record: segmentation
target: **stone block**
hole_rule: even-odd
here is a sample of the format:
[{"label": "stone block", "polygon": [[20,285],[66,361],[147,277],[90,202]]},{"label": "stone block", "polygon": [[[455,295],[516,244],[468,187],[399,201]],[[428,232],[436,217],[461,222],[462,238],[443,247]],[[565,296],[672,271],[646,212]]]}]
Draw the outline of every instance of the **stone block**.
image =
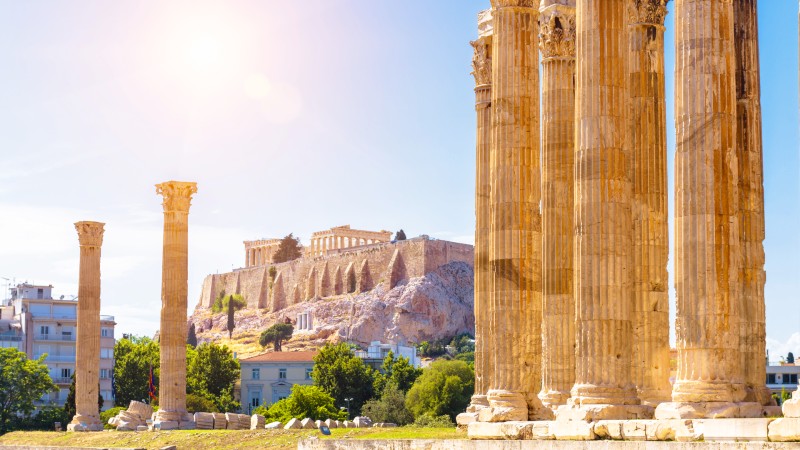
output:
[{"label": "stone block", "polygon": [[655,426],[656,421],[648,420],[631,420],[621,422],[622,439],[628,441],[642,441],[647,440],[647,428]]},{"label": "stone block", "polygon": [[179,424],[179,429],[182,430],[193,430],[197,429],[196,424],[194,421],[180,421]]},{"label": "stone block", "polygon": [[467,435],[469,439],[482,440],[529,440],[534,439],[533,430],[533,422],[528,422],[516,421],[514,422],[474,422],[467,425]]},{"label": "stone block", "polygon": [[601,439],[623,440],[622,427],[622,422],[615,420],[602,420],[595,423],[593,430],[596,436]]},{"label": "stone block", "polygon": [[556,414],[556,421],[574,421],[578,420],[587,421],[616,420],[636,420],[651,419],[653,416],[653,408],[646,405],[589,405],[565,405],[558,408]]},{"label": "stone block", "polygon": [[356,428],[366,428],[371,427],[372,423],[371,419],[369,417],[363,416],[358,416],[354,418],[353,423],[354,423]]},{"label": "stone block", "polygon": [[[786,418],[800,418],[800,395],[797,394],[800,393],[800,389],[792,394],[792,398],[784,402],[782,408],[783,416]],[[797,396],[799,398],[794,398]]]},{"label": "stone block", "polygon": [[705,419],[693,420],[693,426],[697,433],[702,435],[704,440],[708,442],[716,441],[729,442],[760,441],[768,441],[768,425],[774,419],[758,418],[735,418],[733,419]]},{"label": "stone block", "polygon": [[283,425],[280,421],[276,421],[265,425],[265,429],[279,429],[283,427]]},{"label": "stone block", "polygon": [[251,417],[250,424],[250,429],[253,430],[259,429],[263,429],[265,424],[265,417],[261,415],[257,414],[253,414]]},{"label": "stone block", "polygon": [[136,429],[137,432],[144,432],[148,431],[148,426],[144,425],[138,425]]},{"label": "stone block", "polygon": [[329,419],[327,419],[324,423],[329,429],[338,428],[338,421]]},{"label": "stone block", "polygon": [[316,429],[315,423],[313,419],[307,418],[303,418],[305,419],[302,419],[300,423],[301,423],[303,429]]},{"label": "stone block", "polygon": [[649,441],[673,441],[677,440],[677,435],[688,437],[693,434],[692,424],[691,420],[674,419],[672,420],[658,420],[648,421],[646,428],[646,439]]},{"label": "stone block", "polygon": [[179,428],[179,422],[175,421],[164,421],[160,422],[155,422],[152,427],[157,431],[175,430]]},{"label": "stone block", "polygon": [[580,420],[569,421],[557,420],[550,423],[550,431],[554,436],[556,440],[592,440],[597,439],[593,429],[593,424]]},{"label": "stone block", "polygon": [[466,412],[457,415],[456,420],[457,425],[464,426],[462,425],[467,425],[478,420],[478,412]]},{"label": "stone block", "polygon": [[346,420],[341,423],[341,427],[344,428],[354,428],[354,426],[352,423],[352,422]]},{"label": "stone block", "polygon": [[552,434],[550,424],[553,422],[549,421],[534,421],[532,426],[533,438],[539,440],[554,440],[555,436]]},{"label": "stone block", "polygon": [[283,428],[287,430],[292,429],[302,429],[303,427],[300,420],[295,418],[291,418]]},{"label": "stone block", "polygon": [[763,406],[763,416],[769,418],[778,418],[783,416],[782,408],[779,406]]},{"label": "stone block", "polygon": [[527,404],[523,396],[517,393],[498,390],[492,390],[488,395],[489,407],[482,408],[478,413],[478,421],[483,422],[501,422],[524,421],[528,420],[528,409]]},{"label": "stone block", "polygon": [[212,413],[212,414],[214,421],[214,429],[227,429],[227,419],[225,414],[223,413]]},{"label": "stone block", "polygon": [[768,440],[775,442],[785,442],[800,441],[800,418],[780,418],[772,421],[768,426]]}]

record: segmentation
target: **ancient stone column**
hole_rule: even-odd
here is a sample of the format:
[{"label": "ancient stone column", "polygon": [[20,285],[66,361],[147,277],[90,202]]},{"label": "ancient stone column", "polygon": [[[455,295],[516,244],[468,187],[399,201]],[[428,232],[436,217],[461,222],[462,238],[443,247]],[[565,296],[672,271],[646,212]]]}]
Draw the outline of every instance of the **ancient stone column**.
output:
[{"label": "ancient stone column", "polygon": [[740,278],[741,312],[740,343],[747,395],[746,401],[758,402],[765,406],[774,406],[775,402],[765,384],[766,362],[766,328],[764,288],[766,279],[764,268],[765,258],[763,243],[765,232],[760,90],[760,80],[757,13],[757,0],[734,0],[734,36],[736,60],[737,126],[737,144],[739,192],[739,217],[741,256]]},{"label": "ancient stone column", "polygon": [[672,402],[660,404],[656,410],[656,418],[746,417],[761,415],[761,406],[757,404],[739,404],[745,397],[739,336],[740,316],[738,282],[740,251],[737,206],[736,93],[733,12],[732,0],[676,0],[676,124],[677,132],[675,166],[675,209],[676,332],[678,355],[678,370],[672,393]]},{"label": "ancient stone column", "polygon": [[74,224],[78,233],[80,248],[80,264],[77,311],[76,366],[75,375],[75,401],[76,413],[67,428],[70,431],[103,431],[103,425],[100,420],[98,403],[99,391],[100,339],[101,330],[100,321],[100,295],[101,291],[100,272],[101,249],[104,230],[104,223],[83,221]]},{"label": "ancient stone column", "polygon": [[632,157],[627,139],[628,75],[627,66],[628,48],[627,0],[578,0],[576,6],[577,49],[576,80],[575,235],[576,363],[576,378],[568,404],[573,407],[559,407],[559,417],[584,420],[645,418],[652,409],[640,405],[632,379],[631,364],[633,330],[632,247],[633,220],[631,214],[632,185],[631,181]]},{"label": "ancient stone column", "polygon": [[491,9],[479,14],[479,39],[470,43],[474,49],[472,74],[475,79],[476,137],[476,187],[475,208],[476,226],[475,231],[474,288],[475,336],[475,393],[472,398],[470,406],[466,411],[474,413],[489,405],[486,395],[490,379],[493,373],[487,354],[487,348],[490,353],[495,343],[486,313],[491,293],[491,269],[489,265],[490,211],[490,180],[489,175],[491,127],[491,56],[492,44]]},{"label": "ancient stone column", "polygon": [[[156,422],[175,422],[192,421],[186,410],[186,344],[187,329],[188,217],[192,194],[197,192],[196,182],[169,181],[156,185],[157,193],[163,196],[164,222],[164,232],[162,274],[162,302],[160,332],[160,360],[159,405]],[[162,425],[162,430],[174,425]]]},{"label": "ancient stone column", "polygon": [[494,369],[487,395],[490,407],[479,411],[479,420],[492,422],[546,418],[550,412],[537,397],[541,384],[541,245],[539,121],[538,44],[538,0],[492,0],[493,11],[492,66],[492,116],[490,160],[490,235],[489,262],[492,272],[492,293],[488,314],[496,345],[485,353]]},{"label": "ancient stone column", "polygon": [[543,0],[540,6],[539,23],[539,46],[542,56],[542,189],[543,251],[542,388],[539,396],[543,404],[553,409],[566,403],[575,379],[575,302],[573,292],[574,181],[575,123],[575,0]]},{"label": "ancient stone column", "polygon": [[668,219],[666,116],[664,57],[664,22],[667,11],[667,0],[635,0],[629,3],[629,27],[628,84],[630,95],[629,126],[630,146],[633,153],[632,166],[633,197],[632,206],[633,228],[633,345],[632,376],[640,399],[643,403],[654,407],[670,399],[671,387],[669,380],[669,309],[667,264],[669,252],[668,233]]}]

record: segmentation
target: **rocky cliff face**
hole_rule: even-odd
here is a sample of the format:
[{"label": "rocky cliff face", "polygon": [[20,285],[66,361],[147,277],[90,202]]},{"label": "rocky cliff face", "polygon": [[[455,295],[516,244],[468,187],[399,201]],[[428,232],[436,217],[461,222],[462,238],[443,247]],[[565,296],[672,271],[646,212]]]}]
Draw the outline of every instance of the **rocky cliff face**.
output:
[{"label": "rocky cliff face", "polygon": [[[251,343],[257,340],[262,331],[275,323],[288,319],[296,322],[298,316],[308,313],[310,325],[304,330],[295,325],[295,334],[287,346],[320,346],[328,342],[346,341],[365,346],[372,341],[408,344],[447,338],[465,332],[474,333],[473,290],[473,270],[470,264],[454,260],[422,276],[400,281],[396,286],[390,289],[387,283],[379,283],[374,289],[357,294],[347,294],[300,302],[275,312],[264,309],[245,309],[237,312],[233,339]],[[211,314],[208,309],[198,308],[189,320],[194,322],[199,341],[227,339],[226,314]],[[251,346],[251,351],[241,350],[242,356],[260,351],[259,347]]]}]

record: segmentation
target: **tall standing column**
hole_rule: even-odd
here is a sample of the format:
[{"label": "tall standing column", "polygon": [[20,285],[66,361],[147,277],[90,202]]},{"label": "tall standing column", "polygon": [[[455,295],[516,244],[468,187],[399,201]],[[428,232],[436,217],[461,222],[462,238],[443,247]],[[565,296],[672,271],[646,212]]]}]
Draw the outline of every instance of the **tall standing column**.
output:
[{"label": "tall standing column", "polygon": [[487,357],[491,353],[494,346],[493,334],[486,314],[491,292],[491,269],[489,265],[490,209],[490,180],[489,175],[491,131],[491,60],[492,41],[491,10],[480,12],[478,24],[479,39],[470,43],[474,49],[472,74],[475,80],[476,136],[475,238],[474,293],[475,335],[475,393],[467,410],[470,413],[475,413],[488,406],[487,393],[489,381],[493,376],[493,369]]},{"label": "tall standing column", "polygon": [[633,160],[632,174],[633,190],[632,214],[633,220],[633,244],[634,266],[632,271],[634,292],[632,373],[639,397],[644,404],[654,406],[670,399],[671,387],[669,380],[669,308],[667,267],[669,251],[668,220],[666,117],[664,55],[664,22],[667,11],[667,0],[633,0],[629,12],[629,44],[628,73],[630,96],[629,131]]},{"label": "tall standing column", "polygon": [[740,314],[738,289],[739,257],[739,237],[737,211],[736,96],[733,12],[732,0],[676,0],[676,129],[675,183],[676,291],[677,301],[676,332],[678,355],[678,370],[672,393],[673,402],[660,404],[656,411],[656,418],[743,417],[761,415],[761,406],[736,403],[744,400],[745,394],[739,338]]},{"label": "tall standing column", "polygon": [[543,252],[542,389],[539,396],[544,404],[552,409],[567,403],[575,378],[575,303],[573,291],[574,184],[575,76],[575,0],[542,0],[539,18],[540,35],[539,46],[542,56],[542,186]]},{"label": "tall standing column", "polygon": [[747,400],[758,402],[765,406],[774,406],[775,402],[765,384],[766,362],[766,328],[764,288],[766,279],[764,268],[765,258],[763,243],[765,231],[760,91],[760,80],[757,13],[757,0],[734,0],[734,28],[736,64],[737,122],[737,151],[739,167],[739,209],[740,243],[742,254],[740,273],[740,288],[742,315],[740,334],[745,384],[747,389]]},{"label": "tall standing column", "polygon": [[76,365],[75,378],[75,401],[76,413],[68,427],[68,431],[103,431],[103,425],[100,420],[98,403],[99,391],[100,337],[101,332],[100,321],[100,295],[101,291],[100,272],[101,249],[104,230],[104,223],[83,221],[74,224],[78,233],[80,248],[80,265],[77,312]]},{"label": "tall standing column", "polygon": [[159,406],[156,422],[173,422],[192,421],[186,410],[186,359],[188,267],[188,217],[192,194],[197,192],[196,182],[169,181],[156,185],[157,193],[163,196],[164,222],[164,232],[162,274],[162,303],[160,329],[160,361]]},{"label": "tall standing column", "polygon": [[631,172],[632,155],[627,141],[628,74],[627,69],[628,41],[627,0],[577,0],[576,128],[575,183],[575,282],[577,342],[576,349],[576,380],[569,403],[575,408],[559,407],[559,416],[585,420],[645,418],[653,409],[641,406],[632,380],[631,367],[633,329],[632,314],[633,296],[631,268],[632,259]]},{"label": "tall standing column", "polygon": [[539,123],[538,42],[538,0],[492,0],[493,13],[492,68],[492,112],[490,178],[491,189],[490,200],[491,218],[489,260],[492,272],[492,294],[488,320],[494,323],[495,347],[489,357],[495,374],[487,388],[490,407],[480,411],[478,420],[491,422],[545,418],[550,412],[537,397],[541,384],[541,244]]}]

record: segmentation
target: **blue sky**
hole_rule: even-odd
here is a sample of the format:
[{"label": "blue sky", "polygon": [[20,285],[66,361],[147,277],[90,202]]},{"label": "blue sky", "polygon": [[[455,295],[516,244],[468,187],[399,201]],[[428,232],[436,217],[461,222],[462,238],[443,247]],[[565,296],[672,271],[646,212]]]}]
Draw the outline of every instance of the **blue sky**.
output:
[{"label": "blue sky", "polygon": [[[343,224],[366,229],[404,229],[409,234],[471,242],[474,222],[474,114],[469,41],[475,38],[476,13],[489,6],[488,0],[408,0],[403,2],[347,0],[188,2],[121,1],[27,2],[0,0],[0,211],[0,277],[55,284],[57,294],[77,294],[78,245],[72,223],[81,219],[107,222],[103,257],[103,311],[117,317],[119,331],[151,335],[157,327],[160,302],[161,206],[153,185],[172,178],[199,182],[190,217],[189,304],[195,305],[204,275],[243,265],[243,240],[296,233],[306,241],[311,232]],[[772,352],[800,351],[799,239],[795,230],[800,220],[797,96],[797,3],[762,0],[760,7],[767,225],[767,323]],[[672,106],[674,56],[672,15],[667,18],[667,93],[669,100],[670,171],[674,146]]]}]

